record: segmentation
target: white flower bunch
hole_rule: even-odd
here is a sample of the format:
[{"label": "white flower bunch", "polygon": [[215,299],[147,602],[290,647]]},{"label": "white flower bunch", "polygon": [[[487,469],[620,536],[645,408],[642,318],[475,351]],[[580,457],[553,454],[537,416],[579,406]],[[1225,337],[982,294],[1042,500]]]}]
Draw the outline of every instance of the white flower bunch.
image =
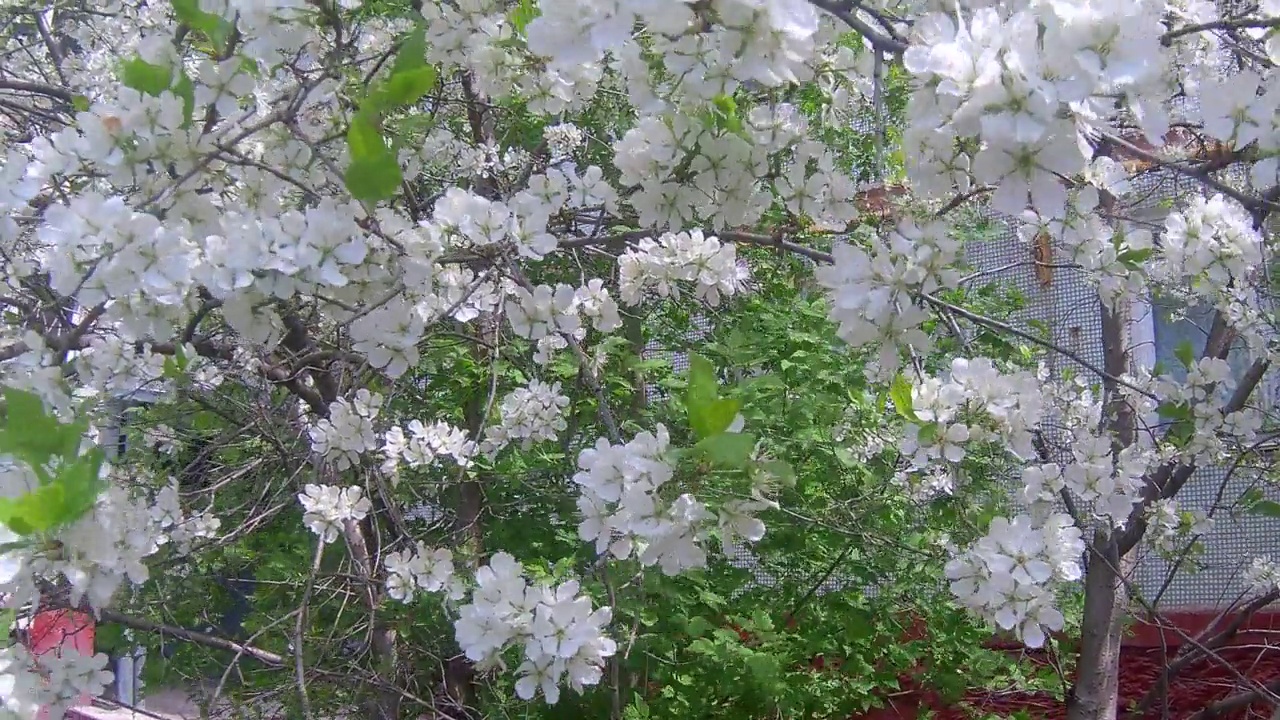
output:
[{"label": "white flower bunch", "polygon": [[656,241],[651,238],[641,239],[636,248],[630,249],[619,258],[619,280],[621,299],[628,305],[635,305],[641,302],[647,289],[652,287],[660,297],[680,297],[679,283],[687,282],[695,285],[694,295],[716,307],[723,297],[735,295],[746,277],[746,270],[738,265],[735,245],[720,242],[717,237],[705,237],[699,229],[686,232],[662,234]]},{"label": "white flower bunch", "polygon": [[1280,566],[1267,555],[1253,558],[1243,572],[1244,580],[1253,591],[1260,594],[1280,589]]},{"label": "white flower bunch", "polygon": [[358,464],[360,455],[367,451],[377,448],[377,440],[374,424],[383,403],[383,396],[362,388],[355,393],[353,400],[341,398],[329,405],[329,417],[318,420],[309,430],[312,450],[326,459],[333,461],[339,470]]},{"label": "white flower bunch", "polygon": [[579,693],[601,681],[605,660],[616,652],[616,643],[603,633],[612,618],[610,607],[594,609],[590,597],[581,593],[579,583],[571,580],[556,586],[530,583],[525,577],[523,567],[508,553],[498,553],[477,571],[469,603],[459,608],[454,635],[467,657],[482,666],[500,665],[502,653],[509,647],[521,646],[523,661],[517,670],[516,694],[523,699],[532,700],[540,690],[548,704],[558,703],[561,683]]},{"label": "white flower bunch", "polygon": [[372,508],[372,504],[361,487],[353,486],[344,488],[328,485],[307,484],[302,492],[297,496],[304,510],[303,523],[326,544],[334,542],[343,531],[343,526],[346,521],[358,522],[364,519]]},{"label": "white flower bunch", "polygon": [[388,430],[384,437],[382,470],[393,474],[402,462],[413,468],[429,466],[441,457],[450,457],[458,466],[468,467],[477,450],[475,443],[469,439],[467,432],[443,421],[426,424],[419,420],[412,420],[408,425],[408,435],[400,426],[394,426]]},{"label": "white flower bunch", "polygon": [[967,550],[957,554],[946,566],[946,575],[951,581],[951,589],[963,605],[1004,629],[1013,631],[1017,637],[1031,647],[1040,647],[1045,641],[1044,629],[1055,631],[1063,629],[1064,618],[1053,602],[1053,581],[1077,581],[1082,575],[1080,561],[1084,548],[1081,532],[1068,515],[1051,515],[1041,524],[1024,514],[1011,519],[998,517],[993,520],[987,534]]},{"label": "white flower bunch", "polygon": [[957,358],[952,361],[951,371],[946,378],[925,378],[912,388],[912,410],[919,422],[909,422],[904,428],[900,449],[916,472],[938,462],[959,463],[965,458],[967,444],[998,441],[1019,457],[1028,459],[1034,456],[1032,431],[1037,425],[1045,407],[1041,390],[1035,377],[1023,372],[1003,374],[986,358]]},{"label": "white flower bunch", "polygon": [[538,442],[553,441],[568,427],[564,412],[571,400],[560,392],[560,383],[549,384],[533,379],[527,387],[516,389],[503,398],[499,406],[501,422],[486,429],[486,437],[480,450],[491,457],[512,442],[518,442],[525,451]]},{"label": "white flower bunch", "polygon": [[383,561],[388,575],[386,583],[389,596],[401,602],[410,602],[417,591],[432,593],[448,590],[452,599],[462,599],[462,587],[456,580],[452,552],[446,548],[428,548],[419,541],[414,550],[389,552]]},{"label": "white flower bunch", "polygon": [[1194,538],[1211,532],[1215,522],[1202,510],[1182,511],[1174,499],[1159,499],[1150,505],[1144,513],[1149,530],[1145,540],[1159,552],[1170,556],[1181,551],[1187,542]]},{"label": "white flower bunch", "polygon": [[704,567],[708,558],[701,544],[711,529],[709,523],[715,518],[725,547],[737,536],[754,542],[764,536],[764,525],[753,514],[776,505],[757,494],[748,500],[730,500],[723,505],[717,515],[713,515],[703,503],[687,493],[671,498],[663,491],[675,472],[665,458],[669,445],[669,435],[664,425],[658,425],[656,433],[643,432],[624,445],[614,445],[602,438],[579,454],[578,463],[580,470],[571,480],[581,488],[577,504],[582,518],[578,530],[582,540],[594,543],[598,553],[621,559],[635,556],[643,566],[659,566],[664,573],[673,576],[689,569]]},{"label": "white flower bunch", "polygon": [[35,718],[43,708],[43,717],[59,720],[66,716],[66,711],[83,698],[99,696],[114,679],[113,673],[107,669],[109,659],[106,654],[83,655],[71,648],[34,657],[23,645],[0,646],[0,717],[22,719]]},{"label": "white flower bunch", "polygon": [[1172,284],[1188,283],[1194,291],[1212,303],[1218,304],[1222,289],[1228,287],[1233,280],[1242,281],[1262,263],[1262,241],[1247,211],[1238,204],[1218,194],[1208,199],[1197,196],[1184,211],[1171,213],[1166,220],[1162,240],[1164,261],[1162,271]]},{"label": "white flower bunch", "polygon": [[582,145],[585,139],[585,135],[582,129],[571,123],[559,123],[561,124],[547,126],[543,131],[543,136],[546,141],[552,158],[563,158],[571,155],[576,149]]},{"label": "white flower bunch", "polygon": [[878,362],[881,372],[891,375],[900,366],[899,351],[910,346],[924,353],[932,344],[920,326],[928,316],[916,297],[920,293],[929,293],[954,286],[960,277],[951,266],[957,258],[959,243],[950,237],[948,228],[940,222],[931,222],[922,226],[905,219],[886,238],[872,237],[869,250],[842,241],[833,248],[834,263],[815,270],[816,279],[831,293],[831,319],[839,325],[837,334],[853,347],[878,347]]}]

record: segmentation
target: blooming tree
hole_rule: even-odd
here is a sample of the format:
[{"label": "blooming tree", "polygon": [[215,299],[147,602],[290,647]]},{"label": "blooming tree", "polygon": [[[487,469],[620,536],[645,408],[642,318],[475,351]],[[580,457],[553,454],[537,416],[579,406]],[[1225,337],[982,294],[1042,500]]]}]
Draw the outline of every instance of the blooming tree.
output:
[{"label": "blooming tree", "polygon": [[[866,379],[884,389],[901,427],[898,486],[963,497],[977,463],[995,457],[1022,467],[1017,506],[952,551],[945,570],[957,603],[1035,647],[1064,627],[1063,594],[1083,586],[1082,641],[1070,704],[1072,718],[1114,717],[1120,617],[1131,608],[1126,566],[1144,540],[1170,551],[1202,532],[1208,519],[1179,511],[1176,496],[1198,467],[1246,458],[1265,430],[1255,394],[1271,360],[1267,219],[1276,206],[1278,9],[1273,2],[1222,9],[1204,0],[1081,3],[1070,0],[781,0],[360,3],[349,0],[119,0],[111,3],[5,2],[5,67],[0,72],[0,247],[3,251],[5,468],[0,486],[1,588],[11,608],[57,602],[107,615],[124,587],[246,531],[195,505],[190,487],[106,456],[99,445],[124,400],[148,392],[157,405],[199,406],[253,441],[244,465],[292,474],[287,494],[252,499],[273,514],[296,511],[314,536],[289,660],[242,644],[235,651],[295,667],[301,716],[312,718],[303,631],[330,545],[343,546],[368,616],[368,644],[394,677],[397,632],[381,609],[425,596],[450,619],[461,655],[447,661],[447,686],[460,707],[475,672],[508,672],[518,698],[553,703],[605,681],[629,629],[614,622],[612,601],[482,542],[486,482],[504,455],[560,441],[577,462],[566,474],[577,539],[598,556],[589,571],[675,576],[706,567],[723,544],[760,542],[792,470],[764,443],[710,364],[695,358],[685,384],[679,428],[622,423],[611,392],[640,307],[685,298],[713,307],[731,302],[751,279],[746,250],[760,246],[814,260],[836,336],[866,359]],[[975,201],[1020,219],[1030,246],[1045,237],[1094,280],[1103,314],[1104,365],[1095,368],[1045,339],[965,306],[957,212]],[[1126,332],[1131,300],[1164,288],[1215,311],[1205,345],[1184,354],[1182,372],[1137,368]],[[0,653],[2,710],[18,718],[102,689],[104,657],[31,658],[17,644]],[[886,222],[859,202],[871,187],[852,156],[849,119],[868,103],[882,117],[890,84],[908,87],[902,136],[877,135],[872,166],[904,176],[907,190]],[[1154,228],[1130,221],[1131,176],[1159,169],[1188,178],[1192,187]],[[975,329],[1033,343],[1082,363],[1073,378],[973,352]],[[451,546],[422,543],[404,520],[409,497],[426,486],[455,498]],[[446,383],[475,385],[464,408],[422,417],[412,397]],[[375,712],[390,718],[409,691],[391,682]],[[1253,365],[1234,378],[1224,358],[1239,344]],[[1276,598],[1275,569],[1260,561],[1252,575]],[[528,367],[500,388],[498,367]],[[1219,77],[1218,58],[1229,56],[1239,72]],[[711,473],[729,479],[713,489],[698,480]],[[215,394],[246,412],[229,418]]]}]

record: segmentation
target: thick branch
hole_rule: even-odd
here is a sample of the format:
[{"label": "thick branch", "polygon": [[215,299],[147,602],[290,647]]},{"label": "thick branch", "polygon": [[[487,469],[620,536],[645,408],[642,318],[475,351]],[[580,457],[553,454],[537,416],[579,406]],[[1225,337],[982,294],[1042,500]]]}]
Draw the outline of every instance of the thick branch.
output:
[{"label": "thick branch", "polygon": [[100,612],[101,619],[143,632],[156,633],[172,637],[215,649],[225,650],[253,658],[273,667],[283,667],[286,662],[285,658],[278,654],[204,633],[126,615],[110,609],[105,609]]},{"label": "thick branch", "polygon": [[59,100],[69,104],[73,102],[74,94],[69,90],[48,84],[9,79],[0,79],[0,90],[8,90],[41,95]]},{"label": "thick branch", "polygon": [[1280,18],[1240,17],[1241,18],[1221,19],[1214,21],[1184,26],[1170,31],[1161,36],[1160,40],[1163,46],[1170,46],[1175,39],[1188,35],[1207,31],[1255,28],[1271,28],[1280,27]]},{"label": "thick branch", "polygon": [[[1176,459],[1161,466],[1147,480],[1143,490],[1143,502],[1138,505],[1130,516],[1126,532],[1120,537],[1121,553],[1126,553],[1140,542],[1147,529],[1144,508],[1156,499],[1169,499],[1177,494],[1199,467],[1194,463],[1180,464]],[[1265,374],[1269,364],[1266,360],[1257,360],[1247,371],[1223,409],[1223,414],[1230,414],[1243,408]]]},{"label": "thick branch", "polygon": [[854,10],[832,0],[809,0],[813,5],[833,15],[866,39],[875,48],[883,52],[895,55],[901,55],[909,46],[903,41],[888,36],[877,31],[857,17]]},{"label": "thick branch", "polygon": [[1096,137],[1107,143],[1120,147],[1127,153],[1136,158],[1173,171],[1184,176],[1191,178],[1235,200],[1248,209],[1256,211],[1264,209],[1269,211],[1280,209],[1268,196],[1252,196],[1235,189],[1213,178],[1204,168],[1188,166],[1162,157],[1114,134],[1102,132],[1097,132]]}]

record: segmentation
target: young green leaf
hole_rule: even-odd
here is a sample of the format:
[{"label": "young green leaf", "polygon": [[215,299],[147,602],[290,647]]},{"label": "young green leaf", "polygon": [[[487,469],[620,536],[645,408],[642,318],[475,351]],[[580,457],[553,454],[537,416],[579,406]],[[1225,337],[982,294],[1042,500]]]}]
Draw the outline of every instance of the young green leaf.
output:
[{"label": "young green leaf", "polygon": [[540,15],[540,10],[537,6],[534,0],[520,0],[516,6],[509,13],[508,18],[513,29],[517,33],[522,33],[528,25],[534,19]]},{"label": "young green leaf", "polygon": [[897,412],[902,418],[918,423],[919,419],[914,410],[911,384],[903,374],[898,374],[890,385],[890,398]]},{"label": "young green leaf", "polygon": [[413,69],[398,71],[390,76],[380,90],[379,99],[388,106],[406,106],[415,103],[434,88],[437,76],[434,66],[425,65]]},{"label": "young green leaf", "polygon": [[1186,368],[1190,369],[1195,363],[1195,351],[1190,341],[1184,341],[1175,348],[1175,356]]},{"label": "young green leaf", "polygon": [[122,63],[120,71],[121,82],[128,87],[151,96],[159,96],[174,84],[174,72],[172,68],[147,62],[138,55]]},{"label": "young green leaf", "polygon": [[1248,509],[1251,514],[1274,518],[1280,518],[1280,503],[1270,500],[1263,499],[1255,502],[1249,505]]},{"label": "young green leaf", "polygon": [[347,189],[356,199],[368,202],[375,202],[392,197],[402,183],[402,175],[396,155],[386,144],[373,118],[369,114],[362,112],[353,119],[347,133],[348,147],[352,161],[345,172],[344,179]]},{"label": "young green leaf", "polygon": [[713,464],[734,469],[740,469],[745,467],[749,464],[756,441],[754,435],[743,433],[733,433],[721,432],[709,436],[698,442],[695,447],[702,451]]},{"label": "young green leaf", "polygon": [[714,367],[709,361],[697,354],[690,357],[686,396],[686,406],[691,427],[699,438],[708,438],[723,432],[731,426],[741,407],[741,403],[734,399],[719,397],[719,388]]},{"label": "young green leaf", "polygon": [[171,0],[175,17],[182,23],[205,36],[220,51],[224,49],[234,29],[234,24],[219,15],[201,10],[199,0]]},{"label": "young green leaf", "polygon": [[353,160],[344,173],[344,182],[352,197],[362,201],[375,202],[392,197],[399,188],[402,181],[402,172],[393,154],[387,154],[371,158]]}]

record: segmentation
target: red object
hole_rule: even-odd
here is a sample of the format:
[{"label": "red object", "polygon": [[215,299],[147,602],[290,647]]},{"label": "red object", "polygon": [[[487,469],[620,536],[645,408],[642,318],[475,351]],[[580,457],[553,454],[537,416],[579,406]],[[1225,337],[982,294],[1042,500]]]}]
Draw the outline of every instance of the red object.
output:
[{"label": "red object", "polygon": [[[1214,652],[1232,667],[1228,668],[1211,658],[1201,658],[1178,674],[1171,683],[1167,698],[1167,715],[1163,704],[1157,705],[1146,716],[1150,718],[1186,719],[1216,702],[1249,689],[1236,677],[1236,673],[1262,685],[1280,679],[1280,612],[1255,612],[1229,644]],[[1121,652],[1118,718],[1135,717],[1129,712],[1160,680],[1162,671],[1184,643],[1183,636],[1197,637],[1218,618],[1217,611],[1185,611],[1164,614],[1169,626],[1163,628],[1137,621],[1128,630]],[[936,720],[969,720],[989,714],[1008,715],[1020,711],[1037,720],[1066,718],[1066,704],[1044,693],[1020,692],[970,691],[961,702],[945,707],[935,693],[913,685],[910,678],[902,678],[902,691],[885,695],[885,707],[856,717],[852,720],[915,720],[923,709],[933,710]],[[1274,709],[1263,699],[1249,706],[1215,716],[1219,720],[1269,719]],[[1018,654],[1024,662],[1043,664],[1049,661],[1044,651],[1029,650],[1012,643],[996,641],[992,645]]]},{"label": "red object", "polygon": [[[65,651],[73,651],[83,655],[92,655],[94,651],[95,623],[92,616],[85,613],[68,610],[51,610],[37,613],[32,619],[27,635],[27,646],[30,652],[37,657],[52,653],[60,655]],[[92,700],[87,695],[78,700],[77,704],[82,705],[87,704]],[[46,720],[49,714],[47,710],[42,710],[37,720]]]}]

